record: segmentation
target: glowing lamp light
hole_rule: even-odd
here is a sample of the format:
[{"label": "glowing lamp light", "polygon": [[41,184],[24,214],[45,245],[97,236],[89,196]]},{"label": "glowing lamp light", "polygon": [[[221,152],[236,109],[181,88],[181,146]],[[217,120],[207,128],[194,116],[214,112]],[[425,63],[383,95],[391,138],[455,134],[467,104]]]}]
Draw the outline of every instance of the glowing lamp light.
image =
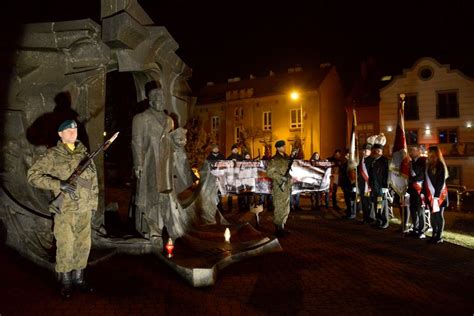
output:
[{"label": "glowing lamp light", "polygon": [[466,126],[467,128],[471,128],[472,127],[472,123],[473,122],[470,121],[466,122]]},{"label": "glowing lamp light", "polygon": [[103,133],[104,138],[107,134],[107,132],[105,130]]},{"label": "glowing lamp light", "polygon": [[431,135],[431,131],[430,126],[426,126],[425,131],[425,135]]},{"label": "glowing lamp light", "polygon": [[168,258],[172,258],[173,256],[173,251],[174,247],[173,242],[171,238],[169,238],[167,243],[165,247],[167,251],[168,255],[167,253]]},{"label": "glowing lamp light", "polygon": [[298,92],[296,91],[292,91],[290,94],[290,98],[295,101],[299,99],[300,96]]},{"label": "glowing lamp light", "polygon": [[387,130],[388,132],[392,132],[393,128],[392,126],[387,126]]},{"label": "glowing lamp light", "polygon": [[225,240],[226,242],[230,242],[231,234],[229,228],[226,228],[224,235]]}]

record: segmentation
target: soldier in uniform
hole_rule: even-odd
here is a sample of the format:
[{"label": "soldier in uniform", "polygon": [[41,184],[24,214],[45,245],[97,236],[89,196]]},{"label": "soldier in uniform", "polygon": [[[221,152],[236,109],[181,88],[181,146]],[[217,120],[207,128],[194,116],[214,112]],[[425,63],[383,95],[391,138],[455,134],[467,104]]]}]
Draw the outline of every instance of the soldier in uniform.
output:
[{"label": "soldier in uniform", "polygon": [[375,219],[370,196],[371,194],[371,188],[369,184],[369,170],[371,166],[373,158],[372,159],[371,154],[372,144],[368,143],[363,145],[363,154],[358,166],[358,186],[361,204],[362,209],[363,213],[363,223],[373,223]]},{"label": "soldier in uniform", "polygon": [[331,192],[327,195],[326,200],[326,205],[329,205],[329,195],[331,194],[332,196],[332,201],[333,209],[336,210],[340,210],[340,208],[337,204],[337,191],[339,179],[339,175],[341,164],[341,150],[337,148],[334,152],[333,156],[330,157],[326,160],[333,163],[331,178],[332,179],[329,191]]},{"label": "soldier in uniform", "polygon": [[60,213],[54,215],[54,234],[56,241],[56,262],[55,269],[61,279],[61,295],[66,298],[70,297],[74,286],[84,292],[93,290],[87,284],[84,278],[84,270],[87,265],[91,244],[91,224],[92,212],[98,209],[98,183],[96,170],[93,161],[90,166],[79,178],[76,186],[65,182],[82,160],[87,156],[87,149],[77,138],[77,123],[72,120],[65,120],[57,129],[60,139],[56,146],[49,149],[30,168],[27,173],[28,182],[38,188],[52,191],[54,196],[58,196],[61,192],[65,193],[63,202],[60,208]]},{"label": "soldier in uniform", "polygon": [[274,213],[275,235],[278,237],[282,237],[288,234],[284,227],[288,217],[290,210],[291,180],[286,174],[289,162],[289,158],[285,151],[285,142],[282,140],[278,140],[275,145],[277,152],[268,163],[267,172],[268,177],[273,180],[273,187],[272,191],[274,207]]},{"label": "soldier in uniform", "polygon": [[420,149],[418,145],[410,146],[410,155],[411,159],[409,180],[407,192],[410,196],[410,212],[413,225],[413,230],[412,232],[413,236],[421,239],[425,238],[424,231],[425,224],[424,221],[424,212],[422,208],[422,201],[421,197],[426,167],[426,158],[420,156]]},{"label": "soldier in uniform", "polygon": [[389,228],[389,217],[387,200],[388,186],[388,176],[389,166],[388,159],[383,154],[383,147],[386,141],[385,135],[381,134],[375,139],[375,143],[373,146],[373,158],[369,172],[369,184],[371,188],[373,205],[376,212],[376,227],[383,229]]}]

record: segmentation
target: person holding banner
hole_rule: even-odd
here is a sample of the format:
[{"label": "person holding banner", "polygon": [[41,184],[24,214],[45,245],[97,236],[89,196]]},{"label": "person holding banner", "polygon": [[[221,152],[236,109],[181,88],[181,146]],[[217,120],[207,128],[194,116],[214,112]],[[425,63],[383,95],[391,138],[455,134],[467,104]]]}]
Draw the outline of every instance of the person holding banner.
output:
[{"label": "person holding banner", "polygon": [[372,205],[370,196],[371,194],[371,188],[369,184],[369,173],[368,171],[373,161],[371,155],[372,143],[367,143],[363,145],[362,157],[360,160],[358,167],[358,182],[357,180],[360,197],[361,206],[363,213],[363,223],[370,224],[374,222],[375,218]]},{"label": "person holding banner", "polygon": [[422,199],[421,197],[426,168],[426,158],[420,156],[420,149],[418,145],[412,145],[409,150],[410,150],[409,154],[411,159],[407,193],[409,194],[409,202],[410,211],[413,227],[412,235],[417,238],[421,239],[425,238],[424,231],[425,224],[424,221],[424,211],[422,208]]},{"label": "person holding banner", "polygon": [[428,159],[425,174],[425,189],[428,204],[432,213],[431,218],[431,223],[433,231],[432,236],[429,242],[437,244],[444,242],[442,236],[444,228],[444,210],[449,205],[447,185],[446,184],[446,180],[449,176],[448,170],[442,154],[438,146],[431,146],[428,150]]},{"label": "person holding banner", "polygon": [[376,214],[376,227],[383,229],[389,228],[389,217],[387,200],[388,188],[388,180],[389,166],[388,159],[383,154],[383,148],[386,142],[386,138],[382,133],[375,138],[375,142],[373,146],[373,160],[369,172],[369,182],[372,194],[372,200]]},{"label": "person holding banner", "polygon": [[[227,160],[237,161],[241,161],[243,160],[242,156],[238,153],[238,144],[233,144],[231,148],[231,153],[227,158]],[[237,198],[238,202],[238,206],[239,212],[243,212],[243,197],[239,195],[238,196]],[[228,211],[231,212],[232,210],[233,195],[228,195],[228,199],[227,201],[228,207]]]},{"label": "person holding banner", "polygon": [[272,191],[274,206],[274,215],[275,235],[278,237],[283,237],[289,233],[283,228],[286,222],[290,211],[290,198],[292,186],[291,181],[291,177],[288,172],[290,159],[286,153],[285,141],[279,139],[275,144],[277,151],[268,164],[267,171],[267,176],[273,180],[273,187]]}]

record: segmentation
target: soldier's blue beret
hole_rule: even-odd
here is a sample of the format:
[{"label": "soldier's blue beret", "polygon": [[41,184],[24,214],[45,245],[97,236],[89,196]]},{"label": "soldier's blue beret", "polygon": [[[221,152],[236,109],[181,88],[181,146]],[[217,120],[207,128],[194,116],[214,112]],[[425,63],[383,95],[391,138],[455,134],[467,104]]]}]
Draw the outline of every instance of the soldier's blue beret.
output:
[{"label": "soldier's blue beret", "polygon": [[280,140],[276,142],[275,145],[276,148],[280,147],[285,146],[285,142],[284,140]]},{"label": "soldier's blue beret", "polygon": [[66,120],[60,124],[58,128],[58,132],[60,132],[66,129],[71,128],[77,128],[77,123],[73,120]]}]

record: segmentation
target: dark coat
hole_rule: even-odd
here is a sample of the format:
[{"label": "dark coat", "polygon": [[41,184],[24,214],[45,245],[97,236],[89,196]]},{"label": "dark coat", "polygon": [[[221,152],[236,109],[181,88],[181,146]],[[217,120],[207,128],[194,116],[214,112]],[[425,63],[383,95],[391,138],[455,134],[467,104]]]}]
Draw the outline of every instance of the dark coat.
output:
[{"label": "dark coat", "polygon": [[209,161],[225,160],[225,158],[223,154],[219,152],[219,153],[216,154],[212,152],[207,156],[206,160],[207,159]]},{"label": "dark coat", "polygon": [[411,160],[411,165],[409,179],[409,183],[410,185],[416,182],[424,181],[425,176],[426,164],[426,157],[418,157],[416,161]]},{"label": "dark coat", "polygon": [[240,154],[236,154],[232,153],[227,157],[227,160],[235,160],[239,161],[243,160],[242,156]]},{"label": "dark coat", "polygon": [[[363,194],[365,189],[365,180],[359,170],[360,170],[359,166],[358,167],[358,174],[357,172],[358,180],[357,180],[359,191],[362,195]],[[367,170],[367,174],[369,177],[369,187],[370,185],[370,169],[373,161],[373,157],[369,156],[369,157],[360,159],[359,165],[363,162],[361,161],[364,161],[365,166]]]},{"label": "dark coat", "polygon": [[373,193],[378,195],[382,195],[382,188],[388,188],[388,176],[389,166],[388,159],[384,156],[377,158],[373,158],[370,169],[368,170],[369,174],[369,182]]},{"label": "dark coat", "polygon": [[[434,168],[427,167],[427,173],[430,180],[433,186],[435,191],[434,196],[434,198],[439,198],[442,190],[446,182],[445,175],[445,170],[444,166],[442,162],[438,161]],[[442,207],[446,207],[449,205],[448,196],[446,194],[446,198],[440,206]]]}]

